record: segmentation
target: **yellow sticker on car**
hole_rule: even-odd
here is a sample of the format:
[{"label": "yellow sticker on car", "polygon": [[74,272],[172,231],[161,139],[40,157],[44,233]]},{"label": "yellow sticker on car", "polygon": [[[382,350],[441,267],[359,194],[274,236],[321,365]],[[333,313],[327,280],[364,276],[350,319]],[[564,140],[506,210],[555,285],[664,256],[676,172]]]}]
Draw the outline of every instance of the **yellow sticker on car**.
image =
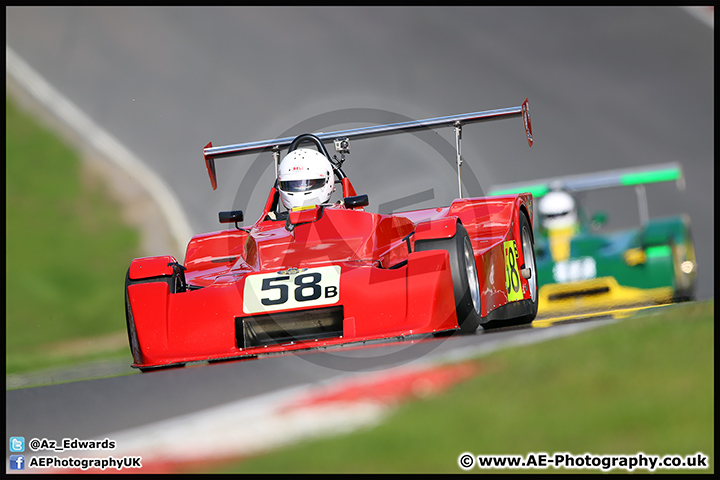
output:
[{"label": "yellow sticker on car", "polygon": [[508,297],[508,301],[523,300],[523,295],[520,278],[520,267],[518,264],[518,254],[517,245],[515,240],[503,242],[504,257],[505,259],[505,269],[506,277],[505,284]]}]

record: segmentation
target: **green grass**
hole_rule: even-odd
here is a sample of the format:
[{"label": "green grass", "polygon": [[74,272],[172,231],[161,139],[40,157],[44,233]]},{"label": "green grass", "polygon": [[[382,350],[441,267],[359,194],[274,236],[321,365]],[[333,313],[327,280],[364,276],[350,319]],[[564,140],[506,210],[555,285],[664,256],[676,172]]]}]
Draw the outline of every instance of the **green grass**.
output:
[{"label": "green grass", "polygon": [[[462,473],[456,462],[460,453],[520,455],[531,453],[611,454],[690,455],[701,452],[708,456],[711,469],[682,471],[689,473],[712,473],[714,446],[714,302],[673,306],[660,314],[648,314],[572,336],[503,351],[474,360],[485,373],[461,384],[442,395],[405,404],[379,426],[342,436],[309,441],[217,469],[225,473]],[[601,473],[597,470],[568,470],[575,473]],[[552,469],[531,471],[538,473],[558,472]],[[516,473],[521,470],[495,470]],[[488,472],[475,468],[471,472]]]},{"label": "green grass", "polygon": [[15,373],[84,360],[85,356],[79,350],[72,356],[52,354],[53,346],[64,341],[100,336],[125,330],[122,294],[125,273],[131,259],[138,256],[139,234],[123,223],[119,206],[110,201],[100,181],[83,180],[80,159],[75,151],[23,112],[6,95],[6,373]]}]

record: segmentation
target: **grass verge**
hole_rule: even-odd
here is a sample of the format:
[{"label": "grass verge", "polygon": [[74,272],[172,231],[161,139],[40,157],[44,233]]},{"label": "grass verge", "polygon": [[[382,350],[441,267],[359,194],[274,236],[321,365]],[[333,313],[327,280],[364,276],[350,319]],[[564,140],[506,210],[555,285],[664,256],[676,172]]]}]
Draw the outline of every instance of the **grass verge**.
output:
[{"label": "grass verge", "polygon": [[[714,469],[714,325],[713,302],[672,306],[661,313],[649,313],[573,336],[499,352],[476,360],[484,374],[463,383],[443,395],[402,405],[378,427],[336,437],[305,441],[297,445],[219,468],[215,472],[234,473],[463,473],[456,462],[461,453],[509,455],[568,452],[574,455],[633,455],[639,452],[649,455],[691,455],[701,452],[709,457],[709,470],[677,470],[684,473],[711,473]],[[570,473],[602,473],[598,470],[565,470]],[[550,469],[525,471],[550,474],[558,470]],[[495,470],[495,472],[520,473],[524,470]],[[469,472],[489,472],[476,467]]]},{"label": "grass verge", "polygon": [[24,372],[43,368],[82,362],[97,356],[97,349],[91,347],[86,355],[81,345],[69,354],[61,352],[64,342],[86,339],[89,344],[95,344],[94,338],[125,331],[125,324],[122,291],[129,260],[138,256],[139,233],[123,223],[119,206],[109,200],[100,181],[83,174],[79,157],[75,151],[25,113],[6,94],[6,374]]}]

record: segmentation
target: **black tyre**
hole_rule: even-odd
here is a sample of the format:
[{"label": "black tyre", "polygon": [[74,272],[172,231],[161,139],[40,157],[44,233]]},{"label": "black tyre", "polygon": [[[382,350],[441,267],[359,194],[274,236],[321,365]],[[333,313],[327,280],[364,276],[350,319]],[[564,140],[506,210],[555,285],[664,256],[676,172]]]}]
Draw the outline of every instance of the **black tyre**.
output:
[{"label": "black tyre", "polygon": [[536,318],[538,310],[538,286],[536,262],[534,248],[534,239],[530,222],[522,211],[519,216],[520,222],[520,229],[522,250],[525,263],[520,267],[524,269],[529,269],[529,277],[526,279],[531,292],[532,310],[530,314],[518,318],[518,324],[525,324],[530,323]]},{"label": "black tyre", "polygon": [[675,276],[675,289],[673,301],[677,302],[692,301],[695,299],[695,293],[697,269],[697,262],[691,230],[688,219],[685,224],[686,228],[684,240],[678,244],[671,242],[671,246],[673,254],[673,264]]},{"label": "black tyre", "polygon": [[[131,285],[156,282],[162,282],[167,283],[171,294],[182,292],[186,291],[186,286],[184,274],[181,266],[174,266],[172,275],[154,277],[137,280],[131,280],[129,277],[129,268],[126,274],[124,294],[126,322],[129,344],[134,363],[139,364],[143,362],[142,354],[128,295],[128,287]],[[140,368],[140,371],[145,372],[156,368]]]},{"label": "black tyre", "polygon": [[426,240],[415,242],[415,251],[440,250],[446,250],[449,254],[450,264],[456,307],[457,320],[461,333],[466,334],[475,332],[480,323],[481,302],[479,284],[476,265],[472,247],[468,234],[462,224],[458,222],[456,232],[452,238],[443,239]]},{"label": "black tyre", "polygon": [[525,262],[521,267],[521,271],[525,271],[528,275],[527,280],[531,293],[531,311],[527,314],[513,318],[498,320],[491,320],[482,324],[483,329],[488,329],[529,324],[536,318],[538,310],[538,286],[536,262],[534,248],[534,239],[530,223],[525,214],[526,213],[520,212],[519,216],[520,234],[521,238],[520,242]]}]

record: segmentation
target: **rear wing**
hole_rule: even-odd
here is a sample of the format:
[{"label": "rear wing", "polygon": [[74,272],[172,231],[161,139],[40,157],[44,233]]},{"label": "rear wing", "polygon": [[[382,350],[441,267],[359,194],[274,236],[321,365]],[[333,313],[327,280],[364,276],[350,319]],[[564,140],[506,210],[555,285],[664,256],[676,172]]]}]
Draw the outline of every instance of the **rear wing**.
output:
[{"label": "rear wing", "polygon": [[[533,144],[532,132],[529,109],[529,102],[527,97],[520,106],[501,109],[492,110],[412,121],[337,131],[328,133],[321,132],[313,134],[324,143],[333,142],[338,150],[343,148],[346,153],[348,139],[371,138],[429,128],[437,128],[451,126],[455,127],[459,186],[461,198],[462,196],[460,168],[462,161],[460,150],[461,131],[462,125],[518,116],[522,116],[529,147]],[[215,163],[215,159],[241,155],[271,151],[275,159],[276,177],[280,149],[288,147],[296,137],[284,137],[284,138],[230,145],[213,147],[211,142],[204,147],[203,152],[206,165],[213,189],[217,189],[217,179]]]},{"label": "rear wing", "polygon": [[493,196],[528,192],[532,193],[533,197],[541,197],[550,191],[559,189],[574,192],[580,192],[605,188],[629,186],[635,186],[642,225],[648,222],[648,208],[644,185],[662,182],[676,181],[679,190],[685,190],[685,181],[680,163],[675,162],[650,166],[613,170],[604,172],[558,177],[538,181],[495,185],[489,189],[488,194]]}]

